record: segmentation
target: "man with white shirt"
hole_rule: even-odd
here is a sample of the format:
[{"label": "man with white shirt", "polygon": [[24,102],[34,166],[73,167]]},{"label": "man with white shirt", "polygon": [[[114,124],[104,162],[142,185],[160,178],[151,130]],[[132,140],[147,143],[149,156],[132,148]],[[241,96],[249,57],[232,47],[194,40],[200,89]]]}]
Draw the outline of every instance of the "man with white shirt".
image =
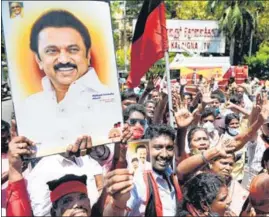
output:
[{"label": "man with white shirt", "polygon": [[[44,72],[46,76],[42,78],[42,83],[43,91],[39,92],[28,97],[17,114],[19,133],[25,136],[35,142],[42,144],[38,147],[38,151],[50,147],[65,146],[69,144],[74,144],[78,137],[82,135],[93,135],[92,141],[94,145],[109,143],[109,131],[113,128],[114,124],[121,121],[120,97],[107,87],[101,83],[95,71],[90,65],[91,55],[90,56],[91,41],[89,32],[85,25],[70,12],[63,10],[54,10],[46,13],[36,20],[31,30],[30,41],[30,48],[34,52],[36,61],[40,69]],[[59,152],[56,148],[54,152]]]},{"label": "man with white shirt", "polygon": [[174,142],[175,138],[175,133],[173,129],[165,125],[154,126],[150,126],[146,131],[145,138],[150,140],[149,145],[153,171],[149,171],[142,173],[136,173],[132,179],[131,175],[132,173],[127,170],[116,170],[107,174],[106,179],[106,183],[108,183],[107,190],[110,195],[112,195],[113,199],[110,204],[107,205],[104,210],[104,215],[111,216],[126,216],[124,215],[133,216],[175,216],[177,202],[182,199],[182,196],[178,181],[174,175],[171,168],[172,161],[175,153],[175,146]]},{"label": "man with white shirt", "polygon": [[147,147],[145,145],[141,144],[136,147],[136,151],[139,161],[139,169],[142,171],[146,170],[150,170],[151,169],[151,165],[150,162],[147,161]]}]

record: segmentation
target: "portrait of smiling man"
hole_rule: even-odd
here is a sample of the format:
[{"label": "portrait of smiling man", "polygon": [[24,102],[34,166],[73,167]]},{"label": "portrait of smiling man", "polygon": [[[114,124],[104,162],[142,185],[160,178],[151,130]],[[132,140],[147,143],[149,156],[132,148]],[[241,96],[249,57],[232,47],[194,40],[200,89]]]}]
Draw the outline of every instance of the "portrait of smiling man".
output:
[{"label": "portrait of smiling man", "polygon": [[113,128],[114,124],[121,121],[121,116],[120,99],[113,90],[101,83],[93,67],[91,67],[91,38],[87,27],[76,17],[68,11],[64,10],[50,10],[39,17],[34,23],[31,29],[30,36],[30,47],[34,54],[35,60],[39,68],[45,75],[41,80],[43,91],[30,95],[25,101],[20,114],[19,133],[31,139],[35,142],[41,144],[39,150],[52,146],[67,145],[82,141],[87,135],[91,135],[93,144],[104,144],[109,142],[108,138],[109,130]]},{"label": "portrait of smiling man", "polygon": [[18,18],[19,16],[19,18],[23,17],[23,3],[21,2],[11,2],[9,3],[10,13],[10,18],[15,19],[13,18]]}]

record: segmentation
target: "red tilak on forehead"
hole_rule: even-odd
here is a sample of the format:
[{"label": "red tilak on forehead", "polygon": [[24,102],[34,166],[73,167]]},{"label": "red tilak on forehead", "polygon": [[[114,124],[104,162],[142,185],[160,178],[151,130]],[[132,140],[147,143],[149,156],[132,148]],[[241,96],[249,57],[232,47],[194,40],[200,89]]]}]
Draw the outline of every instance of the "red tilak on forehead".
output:
[{"label": "red tilak on forehead", "polygon": [[77,181],[70,181],[61,184],[53,190],[50,194],[50,198],[52,203],[56,201],[62,197],[68,194],[73,193],[79,192],[87,194],[87,190],[86,185],[81,182]]}]

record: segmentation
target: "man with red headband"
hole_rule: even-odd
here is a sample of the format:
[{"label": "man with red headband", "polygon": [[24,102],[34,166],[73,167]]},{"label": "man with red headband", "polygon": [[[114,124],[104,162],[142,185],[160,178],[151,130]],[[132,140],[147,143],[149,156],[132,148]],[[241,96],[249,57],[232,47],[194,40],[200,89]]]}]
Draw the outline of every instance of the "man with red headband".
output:
[{"label": "man with red headband", "polygon": [[50,194],[50,198],[53,205],[51,211],[51,216],[91,216],[91,206],[90,201],[88,197],[86,183],[87,175],[80,176],[72,175],[66,175],[61,178],[57,180],[51,181],[47,183],[51,192]]},{"label": "man with red headband", "polygon": [[[50,199],[52,203],[51,214],[53,216],[91,216],[91,206],[90,201],[88,197],[86,184],[87,176],[85,175],[80,176],[72,175],[64,175],[63,177],[47,183],[50,191]],[[32,210],[26,186],[26,182],[22,174],[22,164],[23,164],[21,156],[26,155],[30,155],[35,152],[30,148],[34,145],[32,141],[24,137],[15,137],[12,141],[15,145],[10,144],[10,148],[8,156],[9,162],[9,184],[7,190],[7,216],[32,216]],[[14,148],[17,143],[20,148]]]}]

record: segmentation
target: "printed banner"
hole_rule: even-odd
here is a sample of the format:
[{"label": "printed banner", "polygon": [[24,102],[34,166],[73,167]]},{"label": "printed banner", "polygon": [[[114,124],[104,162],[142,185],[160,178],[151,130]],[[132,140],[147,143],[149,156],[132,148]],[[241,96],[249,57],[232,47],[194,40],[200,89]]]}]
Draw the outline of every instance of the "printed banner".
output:
[{"label": "printed banner", "polygon": [[225,37],[219,30],[218,21],[202,20],[167,20],[166,24],[167,26],[167,30],[169,45],[169,52],[185,52],[186,50],[191,51],[203,53],[225,53]]},{"label": "printed banner", "polygon": [[37,153],[35,157],[53,154],[65,151],[68,145],[80,142],[80,137],[86,135],[91,136],[93,145],[105,144],[119,140],[122,121],[122,113],[112,33],[110,9],[108,2],[96,1],[70,1],[66,2],[60,1],[30,1],[10,2],[4,1],[2,5],[2,15],[5,41],[7,53],[9,75],[11,82],[12,95],[14,104],[19,135],[23,135],[37,144]]}]

